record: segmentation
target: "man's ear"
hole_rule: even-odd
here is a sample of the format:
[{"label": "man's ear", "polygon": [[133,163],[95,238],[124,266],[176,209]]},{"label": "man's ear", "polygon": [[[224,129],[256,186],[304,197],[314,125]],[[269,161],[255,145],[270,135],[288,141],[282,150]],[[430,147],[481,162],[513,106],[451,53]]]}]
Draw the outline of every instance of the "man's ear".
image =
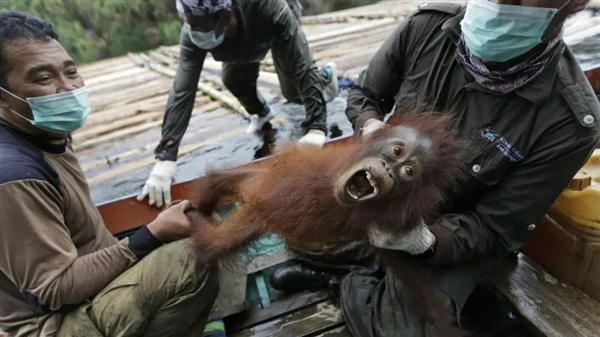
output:
[{"label": "man's ear", "polygon": [[231,8],[227,8],[223,10],[222,17],[222,18],[227,26],[228,25],[231,23],[233,16],[233,12]]}]

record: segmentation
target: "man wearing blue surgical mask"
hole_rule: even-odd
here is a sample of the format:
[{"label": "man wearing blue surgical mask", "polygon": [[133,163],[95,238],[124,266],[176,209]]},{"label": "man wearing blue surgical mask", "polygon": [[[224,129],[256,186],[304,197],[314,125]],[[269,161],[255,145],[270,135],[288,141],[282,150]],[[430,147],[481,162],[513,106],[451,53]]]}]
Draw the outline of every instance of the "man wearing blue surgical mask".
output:
[{"label": "man wearing blue surgical mask", "polygon": [[247,132],[252,133],[260,130],[275,114],[257,89],[257,81],[261,62],[270,49],[283,96],[291,102],[305,105],[306,116],[301,125],[304,135],[299,141],[299,145],[323,146],[327,137],[326,103],[334,99],[339,92],[335,64],[329,63],[318,69],[300,25],[301,6],[298,0],[175,0],[178,11],[184,22],[180,38],[180,59],[173,86],[169,95],[162,131],[162,137],[155,151],[157,161],[139,197],[140,201],[149,196],[149,204],[159,207],[170,201],[170,188],[175,177],[178,148],[189,122],[205,57],[209,51],[215,60],[223,62],[222,79],[225,86],[239,101],[252,117]]},{"label": "man wearing blue surgical mask", "polygon": [[91,198],[86,180],[71,146],[70,133],[83,126],[91,108],[84,82],[74,62],[60,43],[52,27],[39,18],[24,13],[4,11],[0,13],[0,248],[0,325],[7,336],[88,336],[93,337],[133,335],[188,336],[201,336],[218,291],[218,270],[197,269],[195,256],[184,239],[190,235],[191,225],[184,212],[191,206],[188,200],[171,205],[153,221],[128,238],[118,240],[107,230],[99,213]]},{"label": "man wearing blue surgical mask", "polygon": [[[459,134],[472,142],[472,156],[467,159],[467,179],[449,199],[440,216],[425,220],[411,233],[397,237],[374,231],[368,234],[372,245],[413,254],[416,261],[429,268],[439,296],[447,300],[448,310],[459,319],[461,311],[475,286],[486,279],[503,260],[521,247],[560,194],[597,146],[600,132],[600,105],[590,85],[562,37],[562,27],[568,15],[583,8],[586,0],[469,0],[466,4],[422,3],[416,12],[403,20],[375,55],[350,92],[346,114],[353,125],[357,137],[368,137],[383,124],[383,120],[395,104],[416,104],[417,108],[443,110],[455,116]],[[402,283],[389,273],[383,277],[363,271],[348,273],[341,281],[340,300],[352,335],[364,337],[389,336],[416,337],[425,335],[425,328],[409,295],[403,292]],[[302,263],[283,267],[273,274],[272,283],[276,288],[302,290],[303,286],[325,284],[336,280],[335,274]],[[334,262],[339,270],[341,261],[358,260],[362,266],[372,263],[376,271],[378,265],[360,245],[351,245],[338,252],[296,252],[312,260]]]}]

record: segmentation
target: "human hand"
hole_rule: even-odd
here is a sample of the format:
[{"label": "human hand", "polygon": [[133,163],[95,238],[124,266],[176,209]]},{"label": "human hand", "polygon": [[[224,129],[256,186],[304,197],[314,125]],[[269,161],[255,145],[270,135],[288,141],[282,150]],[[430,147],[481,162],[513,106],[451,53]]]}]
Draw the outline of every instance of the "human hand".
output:
[{"label": "human hand", "polygon": [[141,202],[147,195],[149,198],[149,205],[155,205],[159,208],[163,206],[163,200],[165,205],[171,203],[171,185],[175,178],[176,172],[176,161],[163,161],[159,160],[156,163],[151,173],[149,178],[144,186],[141,194],[137,196],[137,200]]},{"label": "human hand", "polygon": [[371,227],[368,233],[369,240],[374,246],[385,249],[404,251],[412,255],[418,255],[423,253],[435,244],[436,239],[434,234],[430,231],[424,222],[421,222],[421,224],[410,231],[397,236],[393,236],[388,233],[382,232],[373,227]]},{"label": "human hand", "polygon": [[375,131],[384,127],[385,123],[375,118],[371,118],[364,122],[362,129],[361,127],[361,132],[362,138],[369,138]]},{"label": "human hand", "polygon": [[307,131],[309,132],[298,141],[298,145],[303,146],[303,145],[316,146],[320,148],[324,145],[326,141],[326,137],[324,132],[320,130],[315,130],[314,129]]},{"label": "human hand", "polygon": [[187,200],[175,201],[166,207],[169,207],[159,214],[156,219],[146,226],[158,241],[166,243],[189,237],[191,233],[191,222],[185,213],[192,208],[191,202]]}]

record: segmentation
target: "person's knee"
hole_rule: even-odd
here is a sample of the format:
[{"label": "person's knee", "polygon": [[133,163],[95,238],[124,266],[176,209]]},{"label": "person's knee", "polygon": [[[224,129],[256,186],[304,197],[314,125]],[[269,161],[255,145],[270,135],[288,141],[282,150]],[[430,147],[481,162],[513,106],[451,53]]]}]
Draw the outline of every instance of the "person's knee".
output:
[{"label": "person's knee", "polygon": [[237,88],[238,87],[237,82],[239,81],[237,81],[233,72],[228,70],[223,70],[221,74],[221,78],[224,85],[227,89],[228,90],[233,93]]},{"label": "person's knee", "polygon": [[221,78],[224,85],[229,91],[235,95],[241,95],[245,94],[251,90],[256,87],[256,83],[258,76],[258,66],[250,65],[244,67],[236,67],[230,66],[228,67],[224,67],[221,74]]},{"label": "person's knee", "polygon": [[283,97],[289,102],[296,104],[303,104],[302,98],[301,97],[297,89],[294,84],[283,84],[282,82],[281,89],[280,87],[281,91]]},{"label": "person's knee", "polygon": [[161,265],[165,266],[164,270],[170,274],[165,277],[170,279],[170,283],[189,283],[191,287],[195,290],[199,288],[206,288],[206,291],[213,291],[218,292],[219,266],[205,268],[199,264],[197,259],[196,254],[190,244],[190,240],[186,239],[173,242],[162,247],[156,251],[158,261]]}]

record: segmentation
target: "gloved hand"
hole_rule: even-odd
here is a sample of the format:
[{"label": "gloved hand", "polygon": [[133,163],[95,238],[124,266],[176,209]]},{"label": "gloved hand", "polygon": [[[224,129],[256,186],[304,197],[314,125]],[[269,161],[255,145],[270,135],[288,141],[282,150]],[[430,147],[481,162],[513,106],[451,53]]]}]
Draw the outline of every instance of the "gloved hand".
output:
[{"label": "gloved hand", "polygon": [[435,241],[435,236],[428,228],[424,222],[421,222],[421,224],[412,230],[395,237],[387,233],[382,232],[372,227],[368,233],[369,240],[374,246],[385,249],[405,251],[412,255],[418,255],[423,253],[433,245]]},{"label": "gloved hand", "polygon": [[159,208],[163,206],[163,200],[165,205],[168,205],[171,201],[171,185],[175,178],[176,172],[176,161],[164,161],[158,160],[150,174],[149,178],[144,186],[141,194],[136,197],[139,201],[143,200],[146,196],[149,196],[149,205],[155,205]]},{"label": "gloved hand", "polygon": [[309,130],[307,134],[302,137],[298,142],[298,145],[309,145],[316,146],[320,148],[324,145],[326,141],[326,137],[324,132],[320,130],[316,130],[312,129],[314,130]]},{"label": "gloved hand", "polygon": [[366,121],[364,125],[361,129],[362,133],[362,138],[368,138],[377,130],[385,126],[386,124],[378,119],[372,118]]}]

